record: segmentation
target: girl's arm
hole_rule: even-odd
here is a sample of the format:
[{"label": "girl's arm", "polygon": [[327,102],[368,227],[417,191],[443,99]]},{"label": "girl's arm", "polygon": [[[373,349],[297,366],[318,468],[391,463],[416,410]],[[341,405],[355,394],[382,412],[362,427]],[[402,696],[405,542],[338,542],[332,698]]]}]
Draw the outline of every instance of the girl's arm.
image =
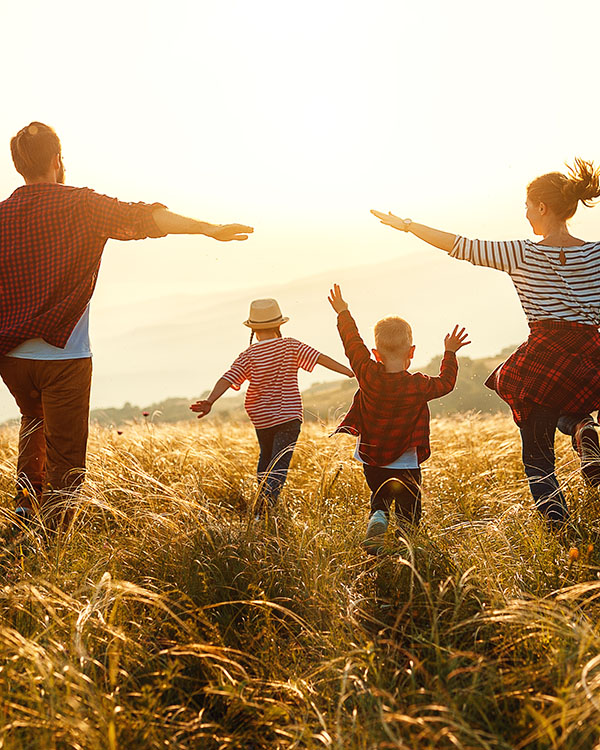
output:
[{"label": "girl's arm", "polygon": [[220,378],[215,385],[207,399],[199,400],[190,406],[190,408],[194,413],[198,413],[198,417],[199,419],[207,415],[211,410],[213,403],[219,398],[231,387],[231,383],[224,378]]},{"label": "girl's arm", "polygon": [[353,371],[344,365],[324,354],[320,354],[317,360],[317,364],[321,365],[333,371],[347,376],[351,378],[355,377]]},{"label": "girl's arm", "polygon": [[404,232],[410,232],[422,240],[429,244],[447,252],[451,252],[457,239],[457,235],[432,228],[412,221],[408,219],[402,219],[394,215],[390,212],[387,214],[371,209],[371,213],[379,219],[383,224]]}]

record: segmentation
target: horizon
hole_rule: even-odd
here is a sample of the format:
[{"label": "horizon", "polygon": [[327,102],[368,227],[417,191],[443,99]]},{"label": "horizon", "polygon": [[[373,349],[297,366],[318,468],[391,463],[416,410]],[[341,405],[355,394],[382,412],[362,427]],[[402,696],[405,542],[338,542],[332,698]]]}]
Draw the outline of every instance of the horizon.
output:
[{"label": "horizon", "polygon": [[[500,8],[468,0],[422,4],[376,0],[367,7],[357,2],[308,2],[298,9],[269,0],[250,5],[237,0],[224,4],[178,0],[167,11],[155,0],[122,4],[107,0],[100,15],[92,7],[66,0],[57,7],[34,0],[5,10],[3,54],[19,63],[5,82],[5,101],[11,102],[0,121],[0,195],[7,196],[22,183],[11,162],[8,140],[25,124],[35,118],[54,126],[62,141],[67,183],[86,186],[124,200],[161,201],[173,211],[213,222],[243,222],[256,227],[248,242],[224,245],[205,238],[173,236],[160,240],[107,244],[92,305],[92,345],[95,352],[95,406],[106,405],[101,379],[118,381],[120,349],[110,347],[116,331],[104,332],[103,316],[130,330],[134,329],[118,312],[125,306],[134,322],[155,300],[170,296],[186,309],[185,297],[242,296],[245,290],[280,288],[310,276],[409,258],[416,252],[435,268],[441,252],[380,225],[369,209],[390,210],[437,228],[483,239],[512,239],[532,236],[524,214],[525,186],[538,174],[561,169],[576,156],[598,160],[597,138],[589,123],[596,121],[600,106],[590,94],[596,47],[580,44],[576,54],[539,54],[540,49],[556,50],[600,21],[600,7],[588,0],[572,3],[567,16],[559,2],[509,0]],[[499,272],[486,288],[498,290],[506,307],[480,311],[494,326],[497,315],[523,320],[520,306]],[[436,328],[440,314],[464,306],[444,289],[423,313],[422,328]],[[573,233],[591,239],[599,229],[600,213],[580,208],[571,224]],[[568,89],[569,107],[544,117],[544,105]],[[479,281],[461,264],[459,273],[474,280],[473,289],[462,288],[478,307]],[[497,332],[485,346],[490,355],[504,346]],[[0,416],[11,398],[5,388],[0,399]],[[231,328],[232,352],[243,338]],[[21,29],[28,30],[27,52],[22,50]],[[134,384],[123,381],[123,404]],[[210,341],[210,330],[199,330],[197,339]],[[173,393],[165,379],[163,393]]]}]

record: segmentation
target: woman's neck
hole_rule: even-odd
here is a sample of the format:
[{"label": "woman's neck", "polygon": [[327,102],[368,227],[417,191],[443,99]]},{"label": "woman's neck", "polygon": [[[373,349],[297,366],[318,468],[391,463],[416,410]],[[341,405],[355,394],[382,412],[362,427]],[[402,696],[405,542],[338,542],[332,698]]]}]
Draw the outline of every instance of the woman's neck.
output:
[{"label": "woman's neck", "polygon": [[569,247],[584,244],[584,241],[574,237],[570,233],[565,222],[556,222],[544,227],[543,236],[543,240],[540,244],[557,247]]}]

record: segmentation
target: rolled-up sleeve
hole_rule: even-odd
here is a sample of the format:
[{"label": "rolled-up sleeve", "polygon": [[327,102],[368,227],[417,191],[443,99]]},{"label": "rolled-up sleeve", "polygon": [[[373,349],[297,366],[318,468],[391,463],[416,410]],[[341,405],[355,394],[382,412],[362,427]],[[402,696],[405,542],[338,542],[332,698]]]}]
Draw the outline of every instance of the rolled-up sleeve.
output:
[{"label": "rolled-up sleeve", "polygon": [[121,240],[143,239],[150,237],[163,237],[167,234],[159,229],[153,217],[153,212],[158,208],[165,208],[164,204],[156,203],[150,204],[141,202],[133,203],[124,202],[114,198],[99,194],[89,188],[81,188],[81,199],[83,214],[90,231],[100,237]]}]

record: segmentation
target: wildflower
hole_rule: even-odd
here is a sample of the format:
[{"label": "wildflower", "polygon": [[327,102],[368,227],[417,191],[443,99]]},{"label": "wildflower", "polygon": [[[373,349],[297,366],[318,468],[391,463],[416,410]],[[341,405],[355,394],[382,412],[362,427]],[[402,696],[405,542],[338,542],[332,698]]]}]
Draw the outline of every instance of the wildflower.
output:
[{"label": "wildflower", "polygon": [[576,562],[579,558],[579,550],[574,547],[569,550],[569,558],[571,562]]},{"label": "wildflower", "polygon": [[121,430],[117,430],[117,435],[122,435],[123,433],[123,431]]},{"label": "wildflower", "polygon": [[149,416],[149,412],[147,411],[143,411],[142,413],[144,417],[148,417]]},{"label": "wildflower", "polygon": [[591,555],[594,550],[594,545],[590,543],[587,549],[588,555]]}]

